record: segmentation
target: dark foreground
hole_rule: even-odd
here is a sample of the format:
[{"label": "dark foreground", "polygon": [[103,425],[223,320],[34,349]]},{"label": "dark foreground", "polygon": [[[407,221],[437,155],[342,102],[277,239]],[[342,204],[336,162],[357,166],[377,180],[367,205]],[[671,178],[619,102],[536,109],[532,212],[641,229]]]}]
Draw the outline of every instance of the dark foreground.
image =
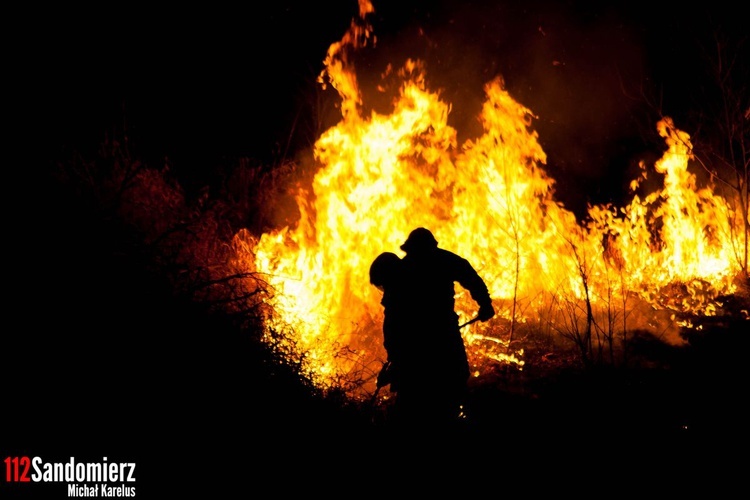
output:
[{"label": "dark foreground", "polygon": [[[662,361],[637,370],[541,370],[500,373],[494,382],[472,386],[470,420],[454,429],[421,429],[394,433],[367,404],[359,407],[314,397],[288,373],[267,364],[254,342],[174,296],[164,278],[130,255],[113,252],[110,230],[77,223],[74,214],[61,212],[39,227],[25,225],[17,234],[24,243],[8,261],[10,276],[5,340],[2,352],[5,377],[0,445],[3,457],[40,457],[46,462],[99,462],[104,459],[137,464],[136,498],[173,498],[196,493],[206,498],[255,497],[269,488],[278,493],[387,494],[398,484],[410,484],[420,493],[452,487],[535,493],[556,489],[601,496],[647,486],[652,493],[709,485],[715,494],[742,478],[735,472],[744,459],[748,437],[747,383],[748,323],[742,321],[695,338],[686,348],[647,347],[652,358],[662,356]],[[68,497],[63,484],[12,484],[5,481],[0,485],[0,498]]]},{"label": "dark foreground", "polygon": [[[406,481],[423,492],[453,483],[466,487],[500,483],[499,489],[540,492],[552,486],[592,494],[602,486],[638,490],[646,483],[665,492],[696,482],[722,487],[734,481],[747,441],[746,387],[743,381],[747,341],[745,331],[735,330],[699,347],[669,352],[675,357],[667,367],[629,371],[606,370],[596,371],[563,370],[547,374],[505,373],[493,384],[472,387],[471,418],[457,428],[395,431],[367,406],[353,407],[315,398],[281,374],[255,362],[253,342],[234,335],[171,298],[159,282],[127,268],[119,275],[94,273],[82,281],[79,266],[49,275],[48,288],[55,290],[53,304],[25,316],[10,349],[4,350],[13,384],[6,385],[2,446],[3,456],[40,456],[46,461],[99,461],[103,459],[137,463],[137,498],[162,498],[202,492],[209,498],[231,498],[239,492],[254,498],[256,488],[280,488],[283,492],[346,491]],[[61,484],[21,486],[3,484],[4,493],[44,492],[48,498],[66,498]],[[145,288],[134,287],[134,275]]]}]

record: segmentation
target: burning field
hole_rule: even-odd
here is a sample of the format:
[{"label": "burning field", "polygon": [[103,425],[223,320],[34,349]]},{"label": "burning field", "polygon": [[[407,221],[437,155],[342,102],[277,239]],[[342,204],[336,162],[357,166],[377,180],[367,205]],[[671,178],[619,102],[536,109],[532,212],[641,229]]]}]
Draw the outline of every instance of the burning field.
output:
[{"label": "burning field", "polygon": [[[675,346],[685,342],[684,330],[702,328],[704,320],[720,321],[728,315],[750,318],[747,308],[728,309],[732,296],[747,293],[748,188],[736,190],[691,172],[693,149],[690,136],[666,117],[654,125],[664,142],[664,154],[652,165],[641,164],[642,174],[631,182],[632,198],[625,206],[590,206],[582,219],[566,208],[555,198],[555,181],[544,171],[547,158],[534,127],[534,112],[513,99],[499,77],[486,83],[480,117],[483,133],[461,142],[448,120],[453,104],[442,99],[439,91],[429,88],[422,63],[408,59],[402,68],[384,67],[380,98],[390,103],[386,110],[365,102],[354,63],[358,51],[374,41],[366,20],[374,9],[367,1],[360,3],[360,14],[340,41],[330,46],[319,81],[338,92],[341,119],[315,141],[311,162],[312,179],[295,179],[293,195],[298,218],[291,224],[258,234],[243,228],[231,238],[230,273],[253,276],[243,287],[263,304],[265,326],[290,356],[298,356],[309,375],[323,387],[342,387],[354,397],[366,397],[374,391],[374,377],[383,361],[379,291],[368,284],[368,266],[381,251],[396,251],[411,229],[422,226],[432,229],[441,245],[470,259],[487,282],[498,316],[488,323],[473,323],[463,333],[477,380],[504,364],[523,370],[528,349],[575,348],[583,364],[625,364],[628,346],[635,334],[647,332]],[[457,300],[462,323],[475,314],[465,292],[459,290]]]},{"label": "burning field", "polygon": [[[375,393],[375,379],[383,363],[381,293],[369,283],[368,266],[381,251],[397,252],[412,228],[429,227],[442,247],[466,257],[486,281],[498,315],[486,323],[473,323],[462,330],[472,370],[472,386],[487,423],[507,400],[492,401],[496,391],[536,398],[548,389],[544,374],[572,371],[593,373],[596,385],[619,377],[619,370],[682,369],[684,349],[709,346],[691,363],[714,373],[726,358],[739,363],[736,340],[747,333],[750,317],[747,112],[738,139],[745,147],[739,161],[708,163],[696,154],[693,137],[669,116],[662,116],[650,126],[661,140],[659,157],[640,160],[624,202],[591,203],[576,212],[563,203],[537,123],[540,117],[510,92],[501,76],[490,77],[477,91],[483,97],[472,120],[451,120],[456,113],[469,113],[430,77],[429,65],[416,57],[378,65],[371,52],[378,42],[370,21],[376,10],[369,0],[360,0],[358,14],[324,55],[317,81],[321,95],[333,103],[335,117],[295,159],[268,167],[243,158],[224,173],[221,186],[190,191],[177,180],[169,161],[154,167],[134,156],[125,136],[107,136],[95,160],[75,158],[55,164],[54,188],[65,187],[64,197],[97,212],[95,227],[110,239],[78,234],[101,247],[117,238],[116,262],[136,262],[176,301],[234,331],[285,368],[290,367],[317,392],[376,412],[390,404],[388,389]],[[167,320],[153,331],[127,323],[119,333],[144,335],[144,345],[166,337],[173,344],[199,337],[195,351],[220,343],[211,338],[213,323],[198,323],[200,332],[175,334]],[[462,324],[477,314],[469,294],[457,286],[456,302]],[[649,396],[655,407],[674,398],[690,401],[690,394],[663,395],[658,384]],[[690,373],[703,395],[714,393],[714,385]],[[622,383],[627,393],[648,380],[636,378]],[[246,353],[230,343],[233,361],[241,364]],[[737,397],[732,390],[716,389],[716,398]],[[80,279],[72,269],[57,284]],[[181,317],[179,324],[191,329],[197,325]],[[59,241],[73,238],[59,228]],[[203,377],[194,373],[190,380],[198,386]],[[187,373],[192,360],[178,361]],[[149,371],[159,373],[160,360]]]}]

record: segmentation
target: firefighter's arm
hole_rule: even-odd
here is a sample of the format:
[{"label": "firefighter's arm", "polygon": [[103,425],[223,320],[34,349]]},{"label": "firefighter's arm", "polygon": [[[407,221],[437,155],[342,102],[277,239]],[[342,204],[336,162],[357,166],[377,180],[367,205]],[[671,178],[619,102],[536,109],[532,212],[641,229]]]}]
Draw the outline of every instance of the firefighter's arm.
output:
[{"label": "firefighter's arm", "polygon": [[472,297],[479,306],[477,317],[479,321],[485,322],[492,318],[496,314],[492,302],[488,289],[484,281],[470,264],[467,260],[463,259],[462,275],[459,281],[464,288],[468,289]]},{"label": "firefighter's arm", "polygon": [[480,321],[484,322],[490,319],[495,316],[495,311],[493,306],[491,300],[488,299],[487,301],[480,304],[477,316]]}]

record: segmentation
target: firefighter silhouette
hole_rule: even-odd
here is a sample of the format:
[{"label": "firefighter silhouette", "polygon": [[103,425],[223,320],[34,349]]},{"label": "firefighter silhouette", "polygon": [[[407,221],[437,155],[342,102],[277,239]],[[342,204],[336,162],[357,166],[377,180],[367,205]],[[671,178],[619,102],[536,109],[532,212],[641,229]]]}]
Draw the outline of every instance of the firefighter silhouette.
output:
[{"label": "firefighter silhouette", "polygon": [[407,254],[402,259],[390,252],[381,253],[373,262],[370,269],[370,282],[383,291],[384,320],[383,325],[384,345],[388,358],[379,384],[391,384],[391,391],[395,393],[394,419],[400,424],[413,425],[448,424],[461,421],[464,417],[469,369],[466,351],[460,331],[458,315],[455,311],[455,282],[466,289],[479,307],[477,317],[480,321],[487,321],[496,314],[486,285],[467,259],[440,247],[432,232],[420,226],[412,231],[401,248]]}]

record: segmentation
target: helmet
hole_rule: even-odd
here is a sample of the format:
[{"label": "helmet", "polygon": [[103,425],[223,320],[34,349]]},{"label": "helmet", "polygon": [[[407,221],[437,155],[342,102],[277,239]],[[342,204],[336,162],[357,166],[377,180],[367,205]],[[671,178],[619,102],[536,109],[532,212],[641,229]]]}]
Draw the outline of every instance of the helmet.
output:
[{"label": "helmet", "polygon": [[406,252],[425,250],[438,247],[438,243],[433,234],[428,229],[421,227],[412,230],[405,242],[400,248]]},{"label": "helmet", "polygon": [[398,267],[401,261],[401,259],[395,254],[391,252],[384,252],[377,256],[371,265],[369,271],[370,283],[378,287],[382,287],[390,281],[398,274]]}]

